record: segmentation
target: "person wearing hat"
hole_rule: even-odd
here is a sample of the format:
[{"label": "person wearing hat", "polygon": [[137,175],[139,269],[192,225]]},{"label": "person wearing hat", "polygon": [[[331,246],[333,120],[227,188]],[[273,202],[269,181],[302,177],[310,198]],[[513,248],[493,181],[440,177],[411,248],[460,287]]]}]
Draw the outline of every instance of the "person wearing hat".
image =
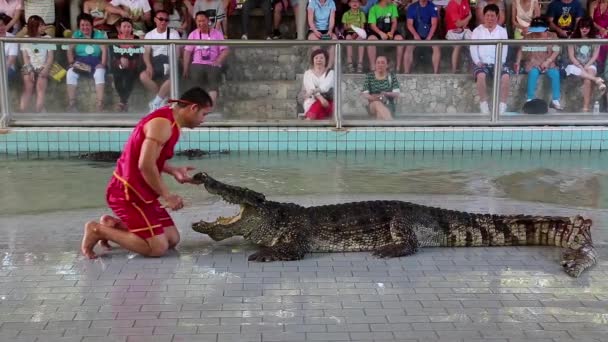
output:
[{"label": "person wearing hat", "polygon": [[[528,74],[527,87],[527,103],[535,98],[536,88],[538,79],[541,74],[547,75],[551,82],[552,96],[552,100],[549,107],[559,110],[563,110],[560,100],[560,73],[556,61],[560,53],[560,47],[557,45],[536,45],[532,46],[524,46],[518,51],[514,68],[516,73],[519,73],[523,61],[523,67]],[[527,30],[528,34],[526,36],[527,39],[536,39],[540,40],[547,39],[557,39],[557,35],[552,32],[548,32],[549,26],[548,21],[543,17],[537,17],[532,19],[531,23]]]},{"label": "person wearing hat", "polygon": [[[212,109],[213,101],[207,92],[198,86],[187,91],[178,99],[169,101],[170,105],[159,108],[140,120],[128,138],[106,190],[106,202],[116,216],[103,215],[99,221],[90,221],[85,224],[84,233],[81,245],[81,252],[87,257],[92,259],[97,257],[93,249],[98,242],[105,249],[110,249],[109,240],[130,251],[149,257],[159,257],[178,244],[180,236],[175,224],[166,209],[180,210],[184,205],[182,197],[172,192],[160,176],[163,172],[172,175],[178,183],[190,183],[192,179],[189,172],[195,169],[189,166],[176,167],[167,162],[174,154],[174,149],[178,142],[181,128],[196,128],[204,121],[205,117]],[[162,206],[159,199],[163,201]]]}]

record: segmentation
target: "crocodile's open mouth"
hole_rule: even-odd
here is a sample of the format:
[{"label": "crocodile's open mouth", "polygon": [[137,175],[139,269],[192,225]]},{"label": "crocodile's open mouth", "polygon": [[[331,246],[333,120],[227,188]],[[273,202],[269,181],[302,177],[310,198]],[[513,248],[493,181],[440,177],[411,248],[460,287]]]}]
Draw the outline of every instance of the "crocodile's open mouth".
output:
[{"label": "crocodile's open mouth", "polygon": [[226,217],[220,216],[214,221],[210,223],[212,224],[229,225],[234,223],[240,220],[245,209],[246,208],[242,205],[238,206],[240,207],[239,212],[235,215]]}]

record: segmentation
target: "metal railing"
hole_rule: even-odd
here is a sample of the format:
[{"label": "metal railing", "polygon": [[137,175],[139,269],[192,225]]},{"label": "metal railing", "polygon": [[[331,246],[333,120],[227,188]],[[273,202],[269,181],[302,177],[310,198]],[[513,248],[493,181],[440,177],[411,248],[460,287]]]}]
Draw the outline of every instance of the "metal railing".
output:
[{"label": "metal railing", "polygon": [[[349,45],[356,46],[395,47],[400,46],[433,46],[446,47],[482,45],[495,45],[495,66],[501,66],[502,52],[505,45],[514,47],[526,45],[572,45],[581,44],[608,45],[608,39],[585,39],[567,40],[561,39],[531,40],[524,40],[473,40],[451,41],[446,40],[420,41],[356,41],[320,40],[316,41],[288,40],[222,40],[218,41],[204,40],[205,45],[236,47],[251,47],[280,48],[300,46],[314,47],[312,46],[335,47],[335,71],[334,120],[335,128],[340,129],[345,125],[341,111],[342,61],[341,47]],[[0,37],[0,98],[2,102],[0,106],[0,128],[10,125],[12,114],[8,101],[8,90],[4,46],[8,43],[36,43],[69,45],[80,44],[109,45],[122,44],[153,45],[168,45],[169,62],[170,66],[171,96],[176,98],[179,94],[178,69],[177,47],[202,44],[194,40],[149,40],[141,41],[109,39],[33,38],[14,38]],[[501,67],[495,67],[492,84],[493,106],[489,119],[445,120],[439,122],[431,120],[417,120],[412,122],[400,121],[380,121],[362,120],[347,123],[353,126],[433,126],[437,125],[448,126],[553,125],[608,125],[608,118],[589,116],[589,118],[540,120],[536,119],[502,120],[499,114],[499,103]],[[234,122],[213,122],[210,126],[274,126],[278,125],[299,126],[317,126],[326,124],[287,120],[283,122],[270,120],[263,122],[254,120]],[[39,125],[50,126],[54,124],[50,119],[49,122],[37,121]],[[111,126],[125,124],[109,121],[101,124]],[[67,123],[77,126],[78,120]]]}]

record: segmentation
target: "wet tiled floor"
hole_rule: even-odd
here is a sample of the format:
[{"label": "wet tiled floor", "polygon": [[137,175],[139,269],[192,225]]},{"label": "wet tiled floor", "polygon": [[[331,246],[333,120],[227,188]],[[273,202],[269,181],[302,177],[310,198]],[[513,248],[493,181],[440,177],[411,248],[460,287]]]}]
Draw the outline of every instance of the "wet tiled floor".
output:
[{"label": "wet tiled floor", "polygon": [[[608,341],[608,229],[608,212],[557,207],[536,203],[518,203],[505,200],[439,196],[403,198],[421,203],[482,212],[572,215],[579,212],[594,219],[594,236],[601,258],[598,264],[577,279],[569,278],[559,267],[560,250],[553,247],[471,248],[444,248],[424,249],[414,256],[386,260],[376,259],[368,253],[309,254],[304,260],[292,262],[250,263],[246,258],[254,249],[237,237],[217,244],[188,228],[190,222],[233,212],[219,201],[203,208],[189,207],[173,215],[182,233],[182,243],[177,250],[162,258],[143,258],[117,248],[96,260],[85,260],[78,252],[84,222],[103,213],[101,209],[0,217],[0,341],[481,341]],[[302,204],[353,200],[346,197],[292,198]]]}]

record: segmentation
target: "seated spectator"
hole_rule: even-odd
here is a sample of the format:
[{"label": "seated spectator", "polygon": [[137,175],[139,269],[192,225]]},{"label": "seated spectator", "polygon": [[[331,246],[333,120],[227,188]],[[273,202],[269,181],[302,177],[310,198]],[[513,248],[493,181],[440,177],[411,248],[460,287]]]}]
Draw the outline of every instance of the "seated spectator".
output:
[{"label": "seated spectator", "polygon": [[98,30],[106,32],[110,37],[110,32],[115,29],[111,25],[107,23],[107,17],[106,8],[108,4],[108,0],[88,0],[83,3],[83,12],[89,14],[94,18],[94,22],[93,27]]},{"label": "seated spectator", "polygon": [[[120,101],[116,107],[116,111],[120,112],[124,112],[128,111],[128,101],[138,76],[139,67],[142,63],[142,57],[145,50],[143,46],[139,45],[135,45],[136,41],[132,44],[121,44],[112,46],[112,60],[114,84],[116,91],[120,97]],[[133,34],[133,24],[130,18],[120,18],[117,24],[118,39],[123,39],[127,40],[134,39],[138,40],[140,38]]]},{"label": "seated spectator", "polygon": [[333,31],[339,40],[344,40],[344,26],[341,21],[341,19],[346,12],[350,10],[349,0],[333,0],[336,7],[335,15],[336,21]]},{"label": "seated spectator", "polygon": [[[595,28],[598,34],[598,38],[602,38],[604,39],[608,38],[608,0],[595,0],[590,4],[589,9],[589,14],[593,19]],[[608,68],[606,68],[606,58],[608,55],[608,45],[601,45],[599,54],[598,59],[598,66],[600,70],[603,70],[604,74],[604,79],[606,79]]]},{"label": "seated spectator", "polygon": [[[55,37],[55,0],[24,0],[24,15],[26,23],[29,21],[29,17],[35,15],[41,17],[46,24],[45,34],[52,37]],[[20,38],[24,37],[27,33],[27,27],[23,27],[17,34],[16,36]]]},{"label": "seated spectator", "polygon": [[179,33],[181,37],[186,38],[190,27],[190,21],[191,23],[188,7],[185,5],[184,0],[164,0],[163,5],[163,9],[169,13],[169,22],[168,27],[175,30]]},{"label": "seated spectator", "polygon": [[579,0],[554,0],[549,4],[546,15],[550,23],[550,30],[558,35],[558,37],[567,38],[572,34],[577,23],[584,14],[584,10]]},{"label": "seated spectator", "polygon": [[[309,28],[308,40],[328,40],[332,39],[336,41],[337,37],[333,32],[335,25],[335,14],[336,8],[333,0],[310,0],[307,10],[307,16]],[[334,58],[334,48],[330,46],[328,56],[329,56],[329,60],[327,64],[329,69],[333,66]]]},{"label": "seated spectator", "polygon": [[23,0],[0,0],[0,12],[10,17],[10,21],[6,25],[6,31],[10,33],[15,34],[21,29],[21,19],[23,15]]},{"label": "seated spectator", "polygon": [[[9,81],[14,80],[17,75],[16,65],[19,48],[18,44],[12,43],[5,43],[4,46],[4,53],[7,71],[7,77]],[[7,31],[7,23],[11,20],[5,13],[0,13],[0,37],[13,37],[15,36]]]},{"label": "seated spectator", "polygon": [[[344,26],[344,32],[346,40],[363,40],[367,37],[360,37],[354,29],[357,28],[364,32],[366,21],[366,16],[360,9],[360,0],[349,0],[350,10],[345,12],[342,17],[342,22]],[[346,48],[347,52],[347,70],[351,73],[355,71],[353,64],[353,60],[352,56],[353,52],[353,47],[348,44]],[[355,70],[359,73],[363,72],[363,68],[364,46],[359,46],[357,55],[358,59],[358,63]]]},{"label": "seated spectator", "polygon": [[[389,0],[380,0],[379,2],[371,7],[368,14],[368,40],[403,40],[403,36],[397,33],[397,27],[398,13],[397,6]],[[375,46],[368,46],[367,50],[370,68],[373,71],[377,62]],[[396,71],[399,72],[403,57],[403,52],[404,48],[401,45],[396,48],[397,52],[396,63]]]},{"label": "seated spectator", "polygon": [[[169,65],[168,50],[166,45],[155,45],[151,46],[146,46],[143,58],[145,66],[145,70],[140,73],[140,79],[145,88],[157,95],[149,104],[150,112],[159,108],[165,103],[170,92],[171,87],[169,77],[170,70]],[[154,18],[156,28],[152,30],[145,35],[145,39],[180,39],[178,32],[167,27],[169,19],[166,11],[162,10],[157,12]],[[160,81],[160,86],[156,83]]]},{"label": "seated spectator", "polygon": [[303,80],[303,104],[306,120],[321,120],[330,118],[333,113],[333,91],[335,79],[334,70],[327,70],[328,58],[328,54],[325,50],[317,49],[311,53],[311,68],[304,73]]},{"label": "seated spectator", "polygon": [[380,120],[391,120],[396,110],[395,100],[399,97],[400,93],[399,83],[395,74],[388,71],[388,60],[385,56],[379,55],[376,58],[374,71],[367,74],[363,87],[363,96],[368,102],[368,114]]},{"label": "seated spectator", "polygon": [[295,22],[298,23],[298,6],[299,0],[274,0],[273,17],[273,30],[272,39],[280,39],[281,37],[280,26],[282,17],[286,14],[287,10],[291,7],[293,12]]},{"label": "seated spectator", "polygon": [[[485,114],[490,114],[489,106],[487,101],[486,78],[492,79],[495,67],[501,67],[500,94],[500,98],[499,113],[503,114],[506,110],[507,106],[506,102],[509,94],[510,85],[509,68],[505,65],[508,51],[508,46],[503,46],[502,57],[502,66],[495,66],[496,52],[496,47],[493,45],[473,45],[469,47],[474,65],[473,72],[480,100],[480,111]],[[484,7],[484,23],[476,28],[472,34],[472,39],[506,40],[508,37],[506,29],[498,25],[499,11],[498,5],[491,4]],[[495,105],[498,99],[493,99]]]},{"label": "seated spectator", "polygon": [[[467,40],[471,38],[472,33],[468,28],[472,15],[470,8],[469,1],[467,0],[450,0],[447,6],[445,16],[446,38],[448,40]],[[459,63],[459,57],[462,46],[458,45],[454,45],[451,60],[451,72],[456,73]]]},{"label": "seated spectator", "polygon": [[[66,77],[68,100],[68,111],[72,112],[77,111],[76,104],[76,89],[80,76],[93,76],[95,82],[96,96],[96,109],[102,112],[103,106],[106,68],[108,53],[106,45],[73,44],[68,46],[67,56],[69,67]],[[75,31],[72,37],[76,39],[82,38],[95,39],[107,39],[105,32],[93,29],[93,17],[89,14],[81,13],[77,18],[79,29]]]},{"label": "seated spectator", "polygon": [[149,4],[151,8],[153,13],[155,13],[160,10],[166,10],[165,7],[165,1],[163,0],[149,0]]},{"label": "seated spectator", "polygon": [[[601,92],[605,91],[606,87],[602,78],[597,76],[597,59],[599,55],[599,44],[578,44],[576,45],[568,45],[568,55],[570,63],[565,69],[566,75],[574,75],[583,79],[583,112],[589,112],[589,108],[592,89],[592,82],[596,84]],[[583,17],[577,24],[571,38],[578,39],[590,39],[596,36],[595,26],[593,24],[593,20],[589,17]]]},{"label": "seated spectator", "polygon": [[241,39],[248,39],[249,33],[249,18],[251,14],[250,12],[256,7],[260,7],[263,13],[264,17],[264,24],[266,39],[271,39],[272,35],[272,17],[271,0],[246,0],[243,5],[241,12],[242,34]]},{"label": "seated spectator", "polygon": [[498,25],[504,27],[506,19],[505,20],[506,13],[505,4],[503,0],[480,0],[476,6],[476,17],[477,25],[482,25],[484,22],[484,13],[483,11],[485,7],[490,4],[494,4],[498,6],[499,10]]},{"label": "seated spectator", "polygon": [[108,13],[117,15],[121,17],[129,18],[132,20],[134,29],[134,34],[140,37],[143,37],[147,31],[147,25],[150,25],[151,21],[151,7],[148,0],[112,0],[106,8]]},{"label": "seated spectator", "polygon": [[[23,43],[21,46],[23,61],[22,72],[24,88],[20,103],[20,112],[28,112],[34,90],[36,88],[36,99],[35,112],[40,112],[44,111],[46,91],[47,87],[49,74],[54,61],[54,52],[56,48],[55,44]],[[47,38],[52,38],[45,34],[45,24],[42,18],[34,15],[29,18],[27,25],[27,33],[26,38],[38,38],[42,37]]]},{"label": "seated spectator", "polygon": [[[205,42],[198,42],[198,44],[186,46],[184,50],[183,67],[183,78],[192,80],[209,92],[209,93],[215,105],[217,99],[221,80],[221,68],[228,55],[229,49],[225,46],[212,45],[214,46],[202,45]],[[223,34],[218,30],[211,28],[209,24],[209,18],[206,13],[202,11],[196,14],[196,24],[197,28],[189,34],[188,40],[204,41],[207,40],[224,40]]]},{"label": "seated spectator", "polygon": [[513,0],[511,7],[511,18],[512,24],[514,28],[514,39],[523,39],[528,32],[528,28],[531,23],[533,18],[539,17],[541,14],[540,5],[538,0]]},{"label": "seated spectator", "polygon": [[[524,46],[518,52],[514,69],[518,74],[523,59],[523,66],[528,74],[527,85],[527,102],[537,98],[535,96],[538,78],[542,74],[546,74],[551,81],[552,96],[552,100],[549,107],[559,110],[564,110],[560,103],[560,73],[556,61],[560,53],[560,47],[557,45],[535,45],[533,46]],[[548,39],[557,39],[557,35],[552,32],[548,32],[548,21],[541,17],[535,17],[525,30],[526,34],[526,39],[537,39],[541,40]]]},{"label": "seated spectator", "polygon": [[[430,40],[437,39],[438,19],[437,9],[431,0],[419,0],[410,5],[407,10],[407,33],[410,40]],[[413,60],[413,53],[416,46],[410,45],[406,47],[404,57],[404,70],[406,74],[410,73]],[[435,74],[439,73],[439,66],[441,55],[440,46],[432,46],[432,60],[433,70]]]},{"label": "seated spectator", "polygon": [[196,14],[202,11],[206,12],[210,22],[210,25],[217,30],[221,31],[224,35],[224,38],[227,38],[227,3],[223,0],[196,0],[193,8],[192,19],[194,19]]}]

